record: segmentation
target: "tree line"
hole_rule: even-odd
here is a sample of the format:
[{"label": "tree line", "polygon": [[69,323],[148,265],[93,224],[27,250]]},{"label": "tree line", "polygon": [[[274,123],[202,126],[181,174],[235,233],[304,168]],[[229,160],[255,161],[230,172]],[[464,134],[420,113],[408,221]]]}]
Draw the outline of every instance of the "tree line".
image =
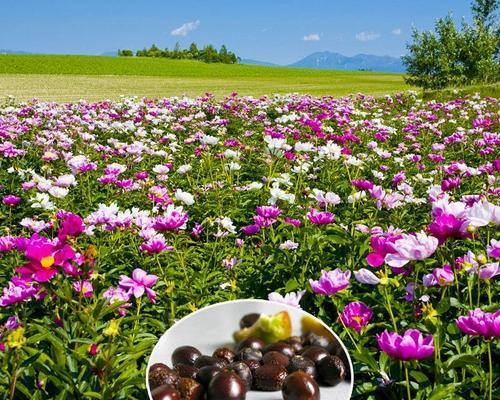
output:
[{"label": "tree line", "polygon": [[498,0],[475,0],[472,4],[473,24],[468,24],[463,20],[461,28],[457,27],[450,16],[437,20],[434,31],[428,31],[420,32],[414,29],[412,37],[413,41],[407,46],[409,53],[401,59],[407,68],[406,83],[426,89],[440,89],[451,86],[460,86],[474,84],[494,83],[500,80],[500,30],[496,13],[499,5]]},{"label": "tree line", "polygon": [[[178,41],[172,51],[167,48],[161,49],[154,44],[149,48],[135,51],[135,56],[140,57],[154,57],[159,58],[182,59],[198,60],[208,63],[219,63],[234,64],[241,60],[236,56],[234,52],[228,50],[224,44],[218,51],[213,45],[207,45],[200,49],[194,41],[187,49],[182,49]],[[118,50],[118,56],[130,57],[134,56],[133,50],[128,49],[123,50]]]}]

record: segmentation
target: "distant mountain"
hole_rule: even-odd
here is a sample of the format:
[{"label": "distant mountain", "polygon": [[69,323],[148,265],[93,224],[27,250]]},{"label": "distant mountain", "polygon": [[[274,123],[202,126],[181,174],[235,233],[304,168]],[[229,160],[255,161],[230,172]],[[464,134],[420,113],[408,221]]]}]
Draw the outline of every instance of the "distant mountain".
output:
[{"label": "distant mountain", "polygon": [[0,49],[0,54],[31,54],[33,53],[23,51],[7,49]]},{"label": "distant mountain", "polygon": [[242,64],[252,65],[271,66],[279,66],[278,64],[267,62],[250,59],[241,59],[239,63]]},{"label": "distant mountain", "polygon": [[364,70],[386,72],[404,72],[405,68],[400,58],[388,56],[380,56],[365,54],[359,54],[352,57],[348,57],[338,53],[324,51],[326,52],[316,52],[288,66],[293,67],[324,69],[349,70]]}]

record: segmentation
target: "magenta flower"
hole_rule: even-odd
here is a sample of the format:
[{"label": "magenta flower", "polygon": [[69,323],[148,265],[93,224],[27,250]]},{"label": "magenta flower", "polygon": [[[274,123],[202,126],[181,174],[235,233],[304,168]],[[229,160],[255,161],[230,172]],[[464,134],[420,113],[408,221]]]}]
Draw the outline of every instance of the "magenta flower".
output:
[{"label": "magenta flower", "polygon": [[416,329],[407,329],[402,336],[395,332],[389,332],[386,330],[379,335],[377,335],[377,341],[380,349],[392,358],[405,361],[412,360],[418,360],[430,357],[434,354],[434,345],[433,336],[431,335],[424,337],[420,331]]},{"label": "magenta flower", "polygon": [[250,236],[255,234],[259,232],[261,228],[260,227],[259,225],[255,224],[251,225],[249,225],[241,228],[241,230],[245,235]]},{"label": "magenta flower", "polygon": [[83,221],[81,217],[75,214],[71,213],[66,213],[58,231],[58,237],[60,241],[65,241],[68,236],[75,237],[79,236],[84,230]]},{"label": "magenta flower", "polygon": [[479,271],[479,278],[484,280],[489,279],[491,279],[499,275],[500,275],[500,271],[499,262],[494,262],[496,263],[489,263],[482,266]]},{"label": "magenta flower", "polygon": [[260,206],[256,207],[256,214],[261,217],[267,219],[277,219],[278,217],[282,212],[276,205],[273,205],[269,206]]},{"label": "magenta flower", "polygon": [[132,272],[132,279],[124,275],[120,275],[119,287],[124,290],[138,298],[142,296],[146,292],[147,295],[151,302],[155,303],[156,293],[150,288],[156,284],[158,277],[152,274],[148,275],[143,269],[137,268]]},{"label": "magenta flower", "polygon": [[310,279],[309,282],[312,289],[314,293],[324,295],[332,295],[343,290],[349,286],[349,280],[352,271],[348,270],[344,272],[339,268],[332,271],[326,271],[322,270],[321,273],[320,279],[317,281]]},{"label": "magenta flower", "polygon": [[13,195],[5,195],[2,200],[3,204],[8,205],[6,206],[12,207],[20,203],[21,202],[21,198],[17,196]]},{"label": "magenta flower", "polygon": [[466,228],[466,224],[464,222],[453,215],[444,213],[435,217],[434,221],[430,225],[429,223],[428,229],[431,234],[439,239],[439,243],[441,244],[449,238],[463,238],[467,236]]},{"label": "magenta flower", "polygon": [[493,313],[483,312],[481,309],[477,308],[474,310],[470,310],[467,316],[460,316],[456,321],[457,327],[465,334],[473,336],[481,336],[487,340],[494,338],[500,338],[500,310]]},{"label": "magenta flower", "polygon": [[299,219],[294,219],[289,217],[285,217],[284,220],[285,223],[291,225],[296,226],[294,227],[299,227],[303,224],[302,223]]},{"label": "magenta flower", "polygon": [[140,250],[151,254],[157,254],[169,250],[173,250],[173,246],[167,246],[165,238],[162,234],[156,234],[148,239],[146,242],[142,243],[139,247]]},{"label": "magenta flower", "polygon": [[12,277],[9,283],[8,287],[3,289],[3,294],[0,298],[0,307],[5,307],[16,303],[25,301],[37,294],[38,290],[37,285],[30,282],[28,280],[16,277]]},{"label": "magenta flower", "polygon": [[371,246],[373,251],[366,257],[367,263],[372,267],[378,267],[384,263],[385,255],[396,252],[392,246],[394,242],[402,237],[401,235],[394,235],[388,232],[381,235],[375,235],[371,236],[370,241]]},{"label": "magenta flower", "polygon": [[176,207],[171,204],[169,204],[165,213],[163,216],[158,216],[154,223],[153,228],[159,231],[174,231],[178,229],[184,229],[188,218],[188,214],[183,211],[182,207]]},{"label": "magenta flower", "polygon": [[[445,265],[441,268],[438,268],[434,269],[432,275],[436,283],[440,286],[445,286],[453,284],[454,280],[454,273],[450,265]],[[425,287],[429,285],[425,285],[425,281],[424,283]]]},{"label": "magenta flower", "polygon": [[310,210],[307,214],[307,218],[308,218],[310,222],[316,225],[324,225],[332,223],[334,220],[334,214],[330,212],[326,211],[320,211],[316,209],[312,208],[310,208]]},{"label": "magenta flower", "polygon": [[339,316],[340,319],[344,325],[353,329],[359,333],[363,327],[367,325],[373,317],[373,313],[372,309],[361,302],[351,302],[342,311]]},{"label": "magenta flower", "polygon": [[75,253],[71,246],[67,244],[59,245],[55,245],[47,239],[34,235],[28,242],[25,252],[25,257],[30,261],[23,266],[17,268],[16,271],[21,274],[23,278],[28,278],[40,282],[46,282],[53,278],[58,272],[58,267],[66,268],[71,265],[71,261],[75,259]]},{"label": "magenta flower", "polygon": [[487,246],[487,253],[489,257],[496,258],[500,258],[500,241],[494,240],[496,239],[491,239],[490,245]]}]

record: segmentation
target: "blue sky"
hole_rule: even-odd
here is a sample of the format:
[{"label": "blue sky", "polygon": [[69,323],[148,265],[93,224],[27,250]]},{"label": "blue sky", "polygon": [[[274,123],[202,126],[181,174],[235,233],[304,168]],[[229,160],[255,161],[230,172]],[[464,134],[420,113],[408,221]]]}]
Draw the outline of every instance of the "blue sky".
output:
[{"label": "blue sky", "polygon": [[219,47],[222,43],[242,57],[284,64],[292,63],[315,51],[333,51],[348,55],[363,53],[397,56],[405,54],[405,43],[409,40],[413,26],[421,30],[433,28],[434,20],[451,12],[455,20],[471,20],[470,0],[303,0],[252,0],[248,1],[226,0],[139,1],[123,0],[25,0],[0,3],[0,48],[44,53],[97,54],[122,48],[138,49],[156,42],[158,46],[172,48],[177,40],[185,48],[192,40],[202,45],[211,43]]}]

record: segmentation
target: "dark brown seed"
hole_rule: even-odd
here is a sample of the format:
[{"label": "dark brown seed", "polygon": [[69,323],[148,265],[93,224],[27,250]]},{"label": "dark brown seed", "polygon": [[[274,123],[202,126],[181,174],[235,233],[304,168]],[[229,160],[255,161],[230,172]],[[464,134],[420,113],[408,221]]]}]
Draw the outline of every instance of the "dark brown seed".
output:
[{"label": "dark brown seed", "polygon": [[194,363],[199,356],[201,356],[201,352],[193,346],[181,346],[176,348],[172,354],[171,359],[172,357],[172,363],[174,367],[178,364],[194,365]]},{"label": "dark brown seed", "polygon": [[339,347],[336,352],[335,355],[341,359],[344,364],[346,371],[346,375],[345,379],[350,379],[350,377],[351,377],[349,364],[347,356],[345,352],[342,348],[343,347]]},{"label": "dark brown seed", "polygon": [[306,373],[301,371],[297,371],[287,376],[282,386],[282,390],[283,400],[320,400],[320,390],[317,383],[311,376]]},{"label": "dark brown seed", "polygon": [[345,379],[346,375],[346,369],[344,364],[340,358],[336,356],[330,356],[321,359],[317,365],[317,370],[319,379],[321,383],[329,386],[333,386]]},{"label": "dark brown seed", "polygon": [[205,387],[208,387],[212,378],[216,375],[222,370],[219,366],[215,365],[210,365],[202,367],[198,371],[198,373],[196,379],[199,382]]},{"label": "dark brown seed", "polygon": [[202,400],[204,397],[204,390],[202,385],[193,379],[187,378],[180,378],[180,379],[177,385],[177,388],[181,395],[182,400]]},{"label": "dark brown seed", "polygon": [[197,374],[198,370],[197,368],[191,365],[182,364],[178,364],[175,368],[179,375],[179,376],[183,378],[187,378],[196,379]]},{"label": "dark brown seed", "polygon": [[328,347],[330,343],[329,339],[323,336],[318,335],[312,332],[308,332],[302,336],[302,342],[304,346],[318,346],[326,348]]},{"label": "dark brown seed", "polygon": [[248,360],[256,360],[258,361],[262,359],[262,352],[259,350],[254,349],[250,348],[243,348],[238,354],[237,358],[239,361]]},{"label": "dark brown seed", "polygon": [[259,368],[261,365],[260,361],[256,360],[243,360],[242,362],[249,367],[252,373],[253,374],[257,368]]},{"label": "dark brown seed", "polygon": [[234,361],[236,357],[236,355],[234,351],[226,347],[220,347],[215,350],[213,354],[213,357],[219,358],[224,360],[228,363],[230,363]]},{"label": "dark brown seed", "polygon": [[302,341],[301,337],[297,336],[292,336],[284,341],[284,342],[289,344],[292,348],[294,350],[295,354],[299,354],[302,350],[303,348]]},{"label": "dark brown seed", "polygon": [[237,349],[238,353],[241,349],[248,347],[257,350],[263,350],[265,346],[265,342],[260,338],[251,336],[246,339],[239,343],[238,344]]},{"label": "dark brown seed", "polygon": [[269,351],[263,356],[262,360],[263,364],[269,364],[280,365],[286,368],[289,363],[290,359],[290,358],[283,354],[277,351]]},{"label": "dark brown seed", "polygon": [[248,365],[244,363],[246,362],[241,361],[237,361],[230,364],[226,369],[235,373],[244,381],[245,385],[247,391],[251,389],[253,380],[252,372]]},{"label": "dark brown seed", "polygon": [[251,314],[244,315],[240,321],[240,329],[242,329],[250,327],[260,318],[260,314],[256,313],[251,313]]},{"label": "dark brown seed", "polygon": [[330,355],[325,348],[318,346],[306,346],[301,354],[302,356],[308,358],[316,364],[323,358],[328,356]]},{"label": "dark brown seed", "polygon": [[154,370],[158,368],[167,369],[167,370],[171,370],[172,369],[165,364],[163,363],[154,363],[149,369],[150,374],[153,370]]},{"label": "dark brown seed", "polygon": [[288,366],[288,373],[292,373],[297,371],[301,371],[306,373],[310,375],[311,377],[316,378],[317,374],[315,364],[312,360],[300,355],[296,355],[290,359]]},{"label": "dark brown seed", "polygon": [[169,385],[162,385],[158,387],[151,391],[151,395],[153,400],[182,400],[181,395],[173,386]]},{"label": "dark brown seed", "polygon": [[290,358],[294,355],[295,355],[295,351],[294,351],[292,346],[289,344],[282,342],[278,342],[269,345],[265,347],[264,352],[265,353],[272,351],[277,351]]},{"label": "dark brown seed", "polygon": [[222,371],[215,376],[211,381],[208,388],[208,392],[207,400],[245,400],[246,396],[246,389],[245,384],[241,378],[233,372],[227,371]]},{"label": "dark brown seed", "polygon": [[179,376],[177,372],[172,370],[167,367],[164,368],[160,367],[156,367],[154,370],[149,372],[148,379],[151,390],[162,385],[170,385],[175,386],[179,380]]},{"label": "dark brown seed", "polygon": [[194,366],[199,369],[205,366],[210,365],[214,365],[218,366],[222,369],[223,368],[227,365],[226,361],[219,358],[203,355],[196,359]]},{"label": "dark brown seed", "polygon": [[280,390],[283,383],[287,375],[285,368],[281,366],[268,364],[260,367],[255,371],[253,383],[256,390],[269,391],[275,391]]}]

